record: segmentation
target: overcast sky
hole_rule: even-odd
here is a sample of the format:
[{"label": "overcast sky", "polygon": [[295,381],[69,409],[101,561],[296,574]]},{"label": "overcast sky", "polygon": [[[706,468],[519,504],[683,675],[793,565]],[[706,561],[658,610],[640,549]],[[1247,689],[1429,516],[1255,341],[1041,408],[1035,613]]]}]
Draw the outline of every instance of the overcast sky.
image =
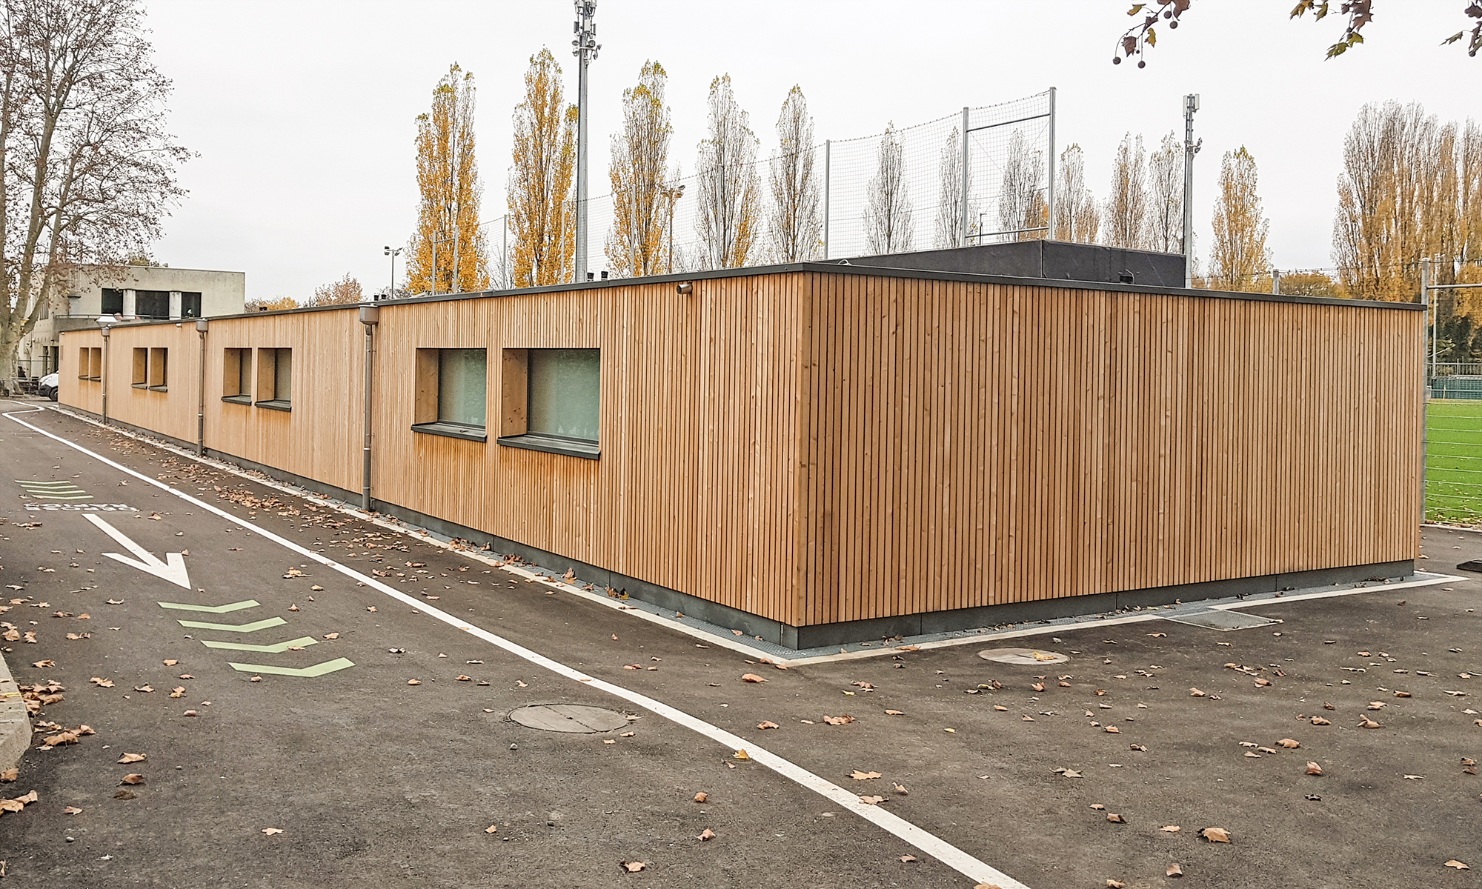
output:
[{"label": "overcast sky", "polygon": [[[674,129],[671,159],[693,172],[711,78],[727,72],[767,156],[779,107],[792,84],[802,85],[820,138],[847,139],[1015,98],[1058,88],[1057,146],[1079,143],[1086,153],[1087,180],[1099,199],[1107,193],[1111,158],[1124,132],[1141,133],[1151,147],[1181,124],[1181,95],[1202,94],[1195,133],[1204,140],[1195,175],[1196,243],[1206,243],[1221,153],[1245,145],[1257,159],[1274,263],[1285,269],[1330,266],[1331,224],[1344,135],[1364,102],[1417,101],[1445,121],[1481,114],[1482,61],[1438,42],[1465,25],[1461,0],[1379,0],[1367,44],[1332,62],[1322,56],[1344,27],[1337,13],[1320,23],[1286,20],[1294,0],[1197,0],[1177,32],[1164,32],[1145,69],[1110,64],[1116,40],[1129,23],[1126,0],[911,0],[907,2],[598,0],[599,57],[590,70],[591,195],[606,193],[608,137],[620,120],[620,97],[648,58],[667,68]],[[167,127],[198,156],[180,172],[189,195],[170,220],[152,255],[170,266],[246,271],[249,298],[310,297],[315,287],[351,273],[371,292],[387,285],[391,269],[381,247],[406,244],[415,224],[414,119],[429,107],[432,88],[454,61],[475,74],[478,90],[477,147],[485,193],[481,219],[503,216],[513,114],[530,56],[548,44],[565,70],[568,100],[576,99],[576,66],[569,52],[574,8],[569,0],[145,0],[158,66],[175,84]]]}]

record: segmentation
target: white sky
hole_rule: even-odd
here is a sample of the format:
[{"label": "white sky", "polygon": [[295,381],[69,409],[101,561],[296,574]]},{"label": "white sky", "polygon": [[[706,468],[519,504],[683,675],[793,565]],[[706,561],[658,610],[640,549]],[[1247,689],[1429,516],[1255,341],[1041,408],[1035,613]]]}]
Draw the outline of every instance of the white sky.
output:
[{"label": "white sky", "polygon": [[[1482,62],[1438,41],[1463,27],[1462,0],[1379,0],[1367,44],[1327,62],[1323,50],[1342,32],[1342,15],[1317,23],[1286,20],[1294,0],[1197,0],[1177,32],[1163,31],[1146,69],[1110,64],[1116,40],[1129,23],[1126,0],[732,0],[598,0],[600,56],[590,69],[591,196],[607,193],[607,139],[619,122],[621,94],[651,57],[667,68],[674,127],[671,158],[693,173],[711,78],[727,72],[768,156],[778,108],[794,82],[804,88],[820,139],[846,139],[978,107],[1058,87],[1057,149],[1078,141],[1086,152],[1087,178],[1098,199],[1106,195],[1112,155],[1124,132],[1141,133],[1151,148],[1170,130],[1182,132],[1181,95],[1202,94],[1195,130],[1205,145],[1195,164],[1195,243],[1206,244],[1220,154],[1244,144],[1257,158],[1274,262],[1280,268],[1329,267],[1332,214],[1344,136],[1361,105],[1376,100],[1418,101],[1444,121],[1479,115]],[[568,101],[576,100],[575,60],[569,53],[574,8],[563,0],[145,0],[158,67],[176,83],[167,128],[200,155],[181,171],[189,196],[168,222],[153,257],[172,266],[246,271],[249,298],[309,297],[315,288],[351,272],[370,292],[385,287],[391,272],[381,247],[406,243],[415,224],[414,121],[452,61],[475,73],[478,89],[478,151],[485,192],[482,219],[503,216],[513,108],[520,100],[529,56],[548,44],[565,70]]]}]

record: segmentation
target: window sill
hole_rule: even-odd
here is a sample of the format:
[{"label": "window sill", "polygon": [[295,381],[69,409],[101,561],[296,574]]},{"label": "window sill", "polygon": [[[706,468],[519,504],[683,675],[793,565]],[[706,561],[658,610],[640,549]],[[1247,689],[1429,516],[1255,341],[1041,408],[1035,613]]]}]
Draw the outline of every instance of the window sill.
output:
[{"label": "window sill", "polygon": [[135,389],[146,389],[147,385],[143,383],[132,383],[131,386]]},{"label": "window sill", "polygon": [[265,400],[255,402],[253,406],[278,411],[291,412],[291,402],[284,400]]},{"label": "window sill", "polygon": [[482,442],[487,442],[487,432],[485,427],[442,422],[415,424],[411,426],[412,431],[419,433]]},{"label": "window sill", "polygon": [[531,450],[595,460],[600,458],[599,442],[537,433],[528,433],[523,435],[499,437],[496,442],[502,446]]},{"label": "window sill", "polygon": [[220,401],[224,402],[238,404],[251,407],[252,403],[250,396],[242,396],[223,396]]},{"label": "window sill", "polygon": [[163,392],[168,392],[168,386],[147,386],[148,390],[152,391]]}]

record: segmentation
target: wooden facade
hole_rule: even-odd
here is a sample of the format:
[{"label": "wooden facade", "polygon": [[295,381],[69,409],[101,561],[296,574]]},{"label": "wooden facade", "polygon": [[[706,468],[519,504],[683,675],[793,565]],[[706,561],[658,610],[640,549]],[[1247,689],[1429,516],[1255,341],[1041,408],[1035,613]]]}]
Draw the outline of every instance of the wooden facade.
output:
[{"label": "wooden facade", "polygon": [[[1418,555],[1422,425],[1421,315],[1408,307],[803,265],[696,277],[687,296],[669,278],[381,304],[373,367],[373,496],[379,507],[403,510],[793,628],[850,624],[869,632],[901,617],[1413,560]],[[61,401],[96,414],[108,385],[108,418],[194,443],[201,359],[205,360],[205,445],[209,450],[355,495],[360,492],[365,334],[354,306],[212,320],[203,343],[190,325],[152,324],[114,327],[104,381],[79,380],[76,364],[103,339],[96,331],[64,335]],[[600,349],[599,459],[500,445],[509,391],[524,386],[506,349]],[[428,394],[418,349],[487,349],[487,441],[414,432]],[[293,349],[291,410],[227,401],[236,349]],[[168,391],[131,387],[125,349],[169,348]]]}]

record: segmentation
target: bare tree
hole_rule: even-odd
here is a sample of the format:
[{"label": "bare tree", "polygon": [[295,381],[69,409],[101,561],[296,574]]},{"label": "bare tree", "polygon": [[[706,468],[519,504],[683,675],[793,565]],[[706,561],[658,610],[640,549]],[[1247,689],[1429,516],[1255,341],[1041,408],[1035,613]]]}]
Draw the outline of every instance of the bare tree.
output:
[{"label": "bare tree", "polygon": [[1146,180],[1145,151],[1140,134],[1134,142],[1128,133],[1119,145],[1114,161],[1110,195],[1105,206],[1102,222],[1103,243],[1109,246],[1137,249],[1143,249],[1148,241],[1146,233],[1147,209],[1150,202]]},{"label": "bare tree", "polygon": [[1183,249],[1183,178],[1184,146],[1172,131],[1163,137],[1160,148],[1148,157],[1148,174],[1149,198],[1146,245],[1148,249],[1169,253],[1181,253]]},{"label": "bare tree", "polygon": [[867,247],[870,252],[877,255],[911,251],[914,238],[912,206],[904,178],[902,147],[892,122],[882,136],[879,148],[877,172],[868,185],[868,203],[865,214]]},{"label": "bare tree", "polygon": [[729,75],[713,79],[710,89],[706,139],[700,143],[698,166],[698,230],[704,253],[703,262],[706,268],[734,268],[746,265],[757,234],[759,194],[760,187],[756,164],[758,140],[749,126],[749,116],[736,102]]},{"label": "bare tree", "polygon": [[821,185],[814,171],[813,120],[807,109],[806,100],[799,86],[793,85],[783,104],[776,125],[779,148],[772,156],[770,166],[770,188],[772,199],[770,230],[773,258],[780,262],[792,262],[817,258],[821,252],[822,221],[820,215]]},{"label": "bare tree", "polygon": [[1096,243],[1100,219],[1098,207],[1085,180],[1083,151],[1078,144],[1072,144],[1061,152],[1058,167],[1057,200],[1054,227],[1054,236],[1057,240],[1082,243]]},{"label": "bare tree", "polygon": [[18,342],[33,329],[43,306],[69,270],[83,264],[112,264],[143,252],[160,233],[161,222],[184,193],[174,180],[177,167],[191,155],[161,127],[171,83],[154,68],[140,7],[131,0],[0,0],[0,215],[0,368],[14,369]]},{"label": "bare tree", "polygon": [[[954,127],[942,147],[939,163],[939,198],[935,223],[934,246],[940,249],[967,246],[969,237],[977,230],[972,210],[964,207],[965,194],[970,193],[970,170],[964,168],[962,148],[962,136],[959,128]],[[970,220],[968,225],[969,231],[964,231],[964,214]],[[969,177],[966,187],[963,180],[965,175]]]},{"label": "bare tree", "polygon": [[1015,131],[1011,137],[1001,182],[999,198],[999,221],[1001,233],[1012,233],[1012,239],[1025,240],[1044,237],[1047,212],[1044,152],[1038,149],[1029,149],[1022,131]]}]

